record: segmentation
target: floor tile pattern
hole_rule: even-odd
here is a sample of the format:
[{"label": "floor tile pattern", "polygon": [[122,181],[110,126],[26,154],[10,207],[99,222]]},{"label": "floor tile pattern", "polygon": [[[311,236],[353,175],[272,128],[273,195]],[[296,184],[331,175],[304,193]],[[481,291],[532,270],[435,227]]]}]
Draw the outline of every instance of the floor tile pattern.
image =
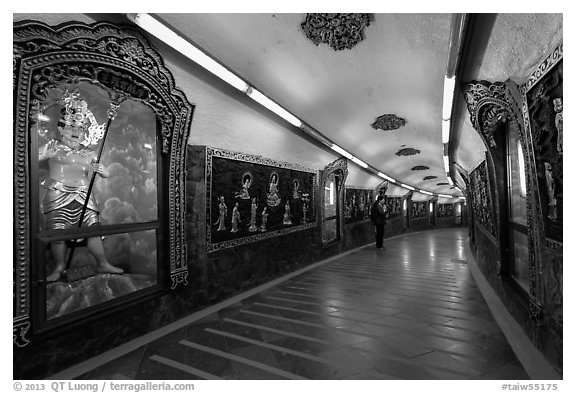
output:
[{"label": "floor tile pattern", "polygon": [[285,379],[360,379],[369,380],[392,379],[410,380],[487,379],[529,379],[491,314],[469,271],[464,250],[468,242],[465,229],[448,229],[417,233],[386,239],[384,251],[368,246],[350,253],[180,329],[111,362],[82,375],[79,379],[187,379],[236,379],[240,380]]}]

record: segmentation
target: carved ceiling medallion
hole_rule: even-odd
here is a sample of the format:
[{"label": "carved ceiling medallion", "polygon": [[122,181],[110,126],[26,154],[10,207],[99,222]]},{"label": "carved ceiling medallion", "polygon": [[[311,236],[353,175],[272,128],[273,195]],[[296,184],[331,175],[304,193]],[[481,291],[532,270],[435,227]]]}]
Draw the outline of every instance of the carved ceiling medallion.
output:
[{"label": "carved ceiling medallion", "polygon": [[414,166],[414,167],[410,169],[413,171],[418,171],[431,169],[428,166],[420,165],[416,166]]},{"label": "carved ceiling medallion", "polygon": [[321,43],[327,43],[336,51],[346,49],[350,49],[364,39],[364,28],[370,25],[369,14],[365,13],[308,13],[305,21],[301,25],[307,37],[317,45]]},{"label": "carved ceiling medallion", "polygon": [[420,154],[421,151],[417,149],[411,148],[403,148],[394,153],[398,156],[408,156]]},{"label": "carved ceiling medallion", "polygon": [[388,131],[397,129],[406,124],[406,120],[397,116],[394,114],[383,114],[376,119],[376,121],[371,124],[374,129],[379,129],[384,131]]}]

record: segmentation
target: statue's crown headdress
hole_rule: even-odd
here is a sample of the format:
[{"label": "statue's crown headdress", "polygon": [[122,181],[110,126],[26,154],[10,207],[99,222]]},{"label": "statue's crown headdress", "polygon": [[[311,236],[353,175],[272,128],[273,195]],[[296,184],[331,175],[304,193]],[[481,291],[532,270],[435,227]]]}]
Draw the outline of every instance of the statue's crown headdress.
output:
[{"label": "statue's crown headdress", "polygon": [[77,91],[65,91],[63,95],[64,108],[62,110],[62,117],[59,122],[59,125],[64,126],[68,126],[82,128],[85,132],[85,140],[82,142],[85,146],[97,144],[102,137],[105,131],[105,124],[99,124],[93,114],[88,108],[87,102],[80,97],[80,93]]}]

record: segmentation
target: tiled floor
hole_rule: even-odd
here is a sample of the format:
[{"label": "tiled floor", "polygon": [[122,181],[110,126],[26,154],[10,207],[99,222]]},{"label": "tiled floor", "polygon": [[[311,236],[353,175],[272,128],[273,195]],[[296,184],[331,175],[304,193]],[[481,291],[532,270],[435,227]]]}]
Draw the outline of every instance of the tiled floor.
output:
[{"label": "tiled floor", "polygon": [[372,245],[352,252],[173,332],[138,349],[82,375],[77,379],[251,379],[371,379],[439,380],[454,379],[529,379],[492,316],[469,271],[464,250],[467,245],[467,232],[463,229],[422,232],[385,240],[385,251],[377,251]]}]

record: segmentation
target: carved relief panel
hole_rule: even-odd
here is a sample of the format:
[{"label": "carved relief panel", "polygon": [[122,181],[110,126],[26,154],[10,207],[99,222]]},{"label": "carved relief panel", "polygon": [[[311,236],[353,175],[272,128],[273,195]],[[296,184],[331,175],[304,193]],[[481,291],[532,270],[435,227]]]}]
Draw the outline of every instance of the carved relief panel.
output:
[{"label": "carved relief panel", "polygon": [[523,111],[526,134],[529,139],[534,160],[537,182],[537,193],[544,226],[545,237],[562,243],[563,207],[563,72],[562,45],[557,50],[553,52],[531,76],[521,88],[523,96]]},{"label": "carved relief panel", "polygon": [[423,201],[415,202],[417,201],[413,201],[410,203],[412,203],[410,211],[410,217],[413,218],[423,218],[427,217],[427,212],[426,208],[427,202]]},{"label": "carved relief panel", "polygon": [[368,219],[370,215],[370,207],[373,202],[373,190],[369,189],[346,187],[345,192],[344,213],[346,224],[354,222]]},{"label": "carved relief panel", "polygon": [[454,215],[454,205],[452,204],[439,204],[437,210],[437,217],[442,218],[449,217],[453,217]]},{"label": "carved relief panel", "polygon": [[494,237],[496,236],[496,231],[492,211],[492,201],[487,171],[487,165],[485,160],[479,166],[470,173],[470,193],[472,197],[471,204],[475,220]]},{"label": "carved relief panel", "polygon": [[206,166],[207,170],[206,183],[207,200],[206,209],[207,252],[211,252],[310,228],[317,226],[315,205],[318,171],[295,164],[275,161],[264,157],[212,148],[206,148]]}]

